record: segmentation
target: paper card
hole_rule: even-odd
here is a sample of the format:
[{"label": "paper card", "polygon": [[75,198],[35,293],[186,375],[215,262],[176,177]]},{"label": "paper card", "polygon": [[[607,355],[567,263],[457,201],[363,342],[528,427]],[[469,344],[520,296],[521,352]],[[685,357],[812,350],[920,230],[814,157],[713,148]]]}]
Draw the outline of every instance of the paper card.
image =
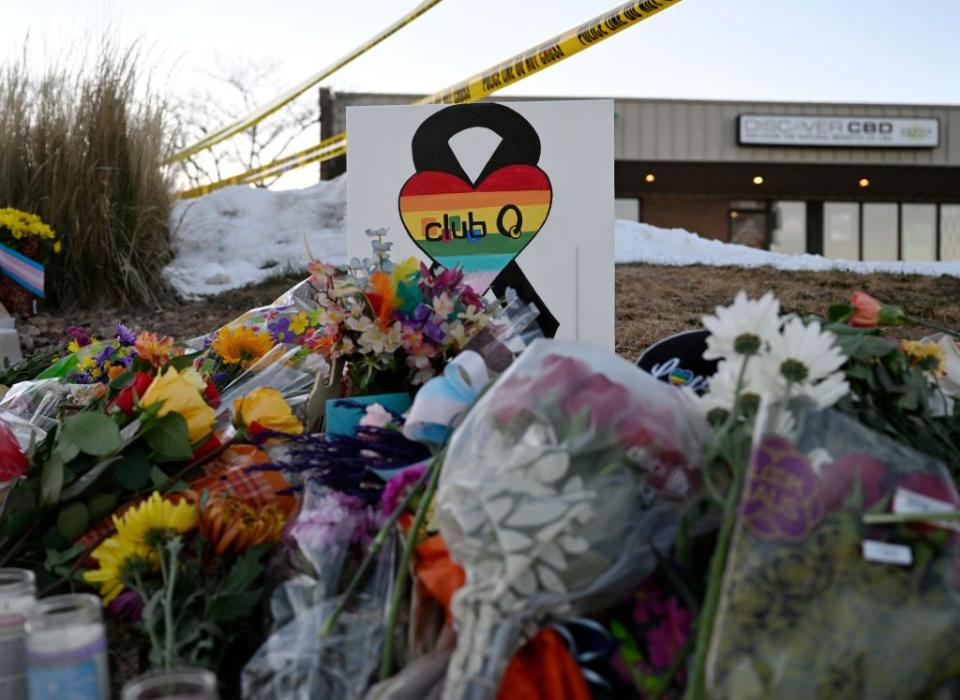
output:
[{"label": "paper card", "polygon": [[862,543],[862,553],[865,560],[877,563],[891,564],[903,566],[911,566],[913,561],[911,548],[906,545],[894,544],[865,539]]},{"label": "paper card", "polygon": [[[893,502],[893,513],[898,514],[931,514],[956,511],[956,508],[953,504],[918,493],[901,487],[896,490]],[[947,520],[930,520],[927,524],[945,529],[960,532],[960,522]]]},{"label": "paper card", "polygon": [[325,411],[325,431],[327,435],[338,435],[351,436],[355,434],[368,406],[378,404],[395,413],[402,414],[410,408],[412,400],[408,393],[384,394],[352,397],[348,399],[335,399],[327,400]]},{"label": "paper card", "polygon": [[556,338],[587,340],[610,348],[614,347],[613,208],[613,108],[610,99],[446,105],[348,107],[348,250],[350,257],[370,257],[370,243],[363,231],[387,227],[394,261],[413,255],[426,262],[449,267],[461,264],[471,285],[480,291],[508,283],[515,288],[525,280],[557,323]]}]

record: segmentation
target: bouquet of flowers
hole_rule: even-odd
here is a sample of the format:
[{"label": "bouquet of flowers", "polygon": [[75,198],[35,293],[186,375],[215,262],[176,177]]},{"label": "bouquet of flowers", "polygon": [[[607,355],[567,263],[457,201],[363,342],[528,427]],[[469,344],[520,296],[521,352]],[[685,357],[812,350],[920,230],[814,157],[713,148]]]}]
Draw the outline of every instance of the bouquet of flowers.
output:
[{"label": "bouquet of flowers", "polygon": [[213,373],[230,367],[248,367],[276,343],[300,348],[299,358],[307,363],[312,354],[324,362],[315,365],[334,381],[346,378],[342,394],[350,395],[408,391],[430,379],[491,320],[483,300],[463,281],[462,269],[432,271],[412,257],[394,264],[389,258],[390,242],[383,242],[384,230],[369,231],[376,254],[373,259],[353,260],[347,268],[320,262],[310,263],[310,281],[292,290],[271,306],[249,312],[215,334],[208,342]]},{"label": "bouquet of flowers", "polygon": [[[61,253],[62,245],[56,238],[56,232],[36,215],[11,208],[0,208],[0,246],[38,263],[43,263],[52,255]],[[0,275],[0,301],[7,310],[17,315],[24,316],[32,316],[34,300],[38,292],[42,296],[42,288],[36,291],[28,288],[21,283],[5,275]]]}]

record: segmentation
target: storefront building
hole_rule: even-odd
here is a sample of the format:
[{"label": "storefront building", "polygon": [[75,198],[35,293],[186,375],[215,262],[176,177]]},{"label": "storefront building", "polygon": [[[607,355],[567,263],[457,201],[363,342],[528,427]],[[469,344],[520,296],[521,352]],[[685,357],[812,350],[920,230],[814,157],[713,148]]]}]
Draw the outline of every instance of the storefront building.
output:
[{"label": "storefront building", "polygon": [[[630,218],[666,228],[680,227],[707,237],[788,253],[814,253],[848,260],[960,260],[960,106],[836,104],[619,99],[615,100],[615,181],[618,218]],[[416,95],[336,94],[321,89],[321,124],[324,137],[344,130],[346,105],[412,103]],[[331,162],[323,166],[322,177],[329,177],[343,170],[343,163]]]}]

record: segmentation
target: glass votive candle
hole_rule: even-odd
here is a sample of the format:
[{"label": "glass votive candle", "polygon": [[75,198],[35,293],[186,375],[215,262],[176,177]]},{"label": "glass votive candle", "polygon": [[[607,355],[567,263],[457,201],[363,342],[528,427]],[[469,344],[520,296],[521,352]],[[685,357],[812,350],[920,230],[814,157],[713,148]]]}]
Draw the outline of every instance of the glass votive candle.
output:
[{"label": "glass votive candle", "polygon": [[27,661],[25,645],[25,623],[27,612],[35,602],[35,580],[33,572],[25,569],[9,568],[0,568],[0,698],[23,698],[27,696]]},{"label": "glass votive candle", "polygon": [[177,667],[169,670],[149,672],[125,683],[122,693],[122,700],[218,700],[217,681],[216,676],[206,669],[191,667]]},{"label": "glass votive candle", "polygon": [[90,594],[68,594],[39,599],[29,611],[26,621],[29,700],[52,700],[62,698],[74,700],[109,700],[110,692],[106,637],[100,598]]}]

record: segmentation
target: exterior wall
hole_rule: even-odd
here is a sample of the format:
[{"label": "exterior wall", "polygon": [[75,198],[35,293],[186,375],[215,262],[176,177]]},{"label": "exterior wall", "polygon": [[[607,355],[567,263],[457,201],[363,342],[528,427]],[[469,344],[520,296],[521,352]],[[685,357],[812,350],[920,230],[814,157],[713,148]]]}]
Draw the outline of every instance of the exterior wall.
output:
[{"label": "exterior wall", "polygon": [[642,218],[645,223],[664,228],[681,228],[696,232],[702,237],[727,240],[728,236],[729,197],[705,197],[693,195],[644,195],[642,199]]}]

